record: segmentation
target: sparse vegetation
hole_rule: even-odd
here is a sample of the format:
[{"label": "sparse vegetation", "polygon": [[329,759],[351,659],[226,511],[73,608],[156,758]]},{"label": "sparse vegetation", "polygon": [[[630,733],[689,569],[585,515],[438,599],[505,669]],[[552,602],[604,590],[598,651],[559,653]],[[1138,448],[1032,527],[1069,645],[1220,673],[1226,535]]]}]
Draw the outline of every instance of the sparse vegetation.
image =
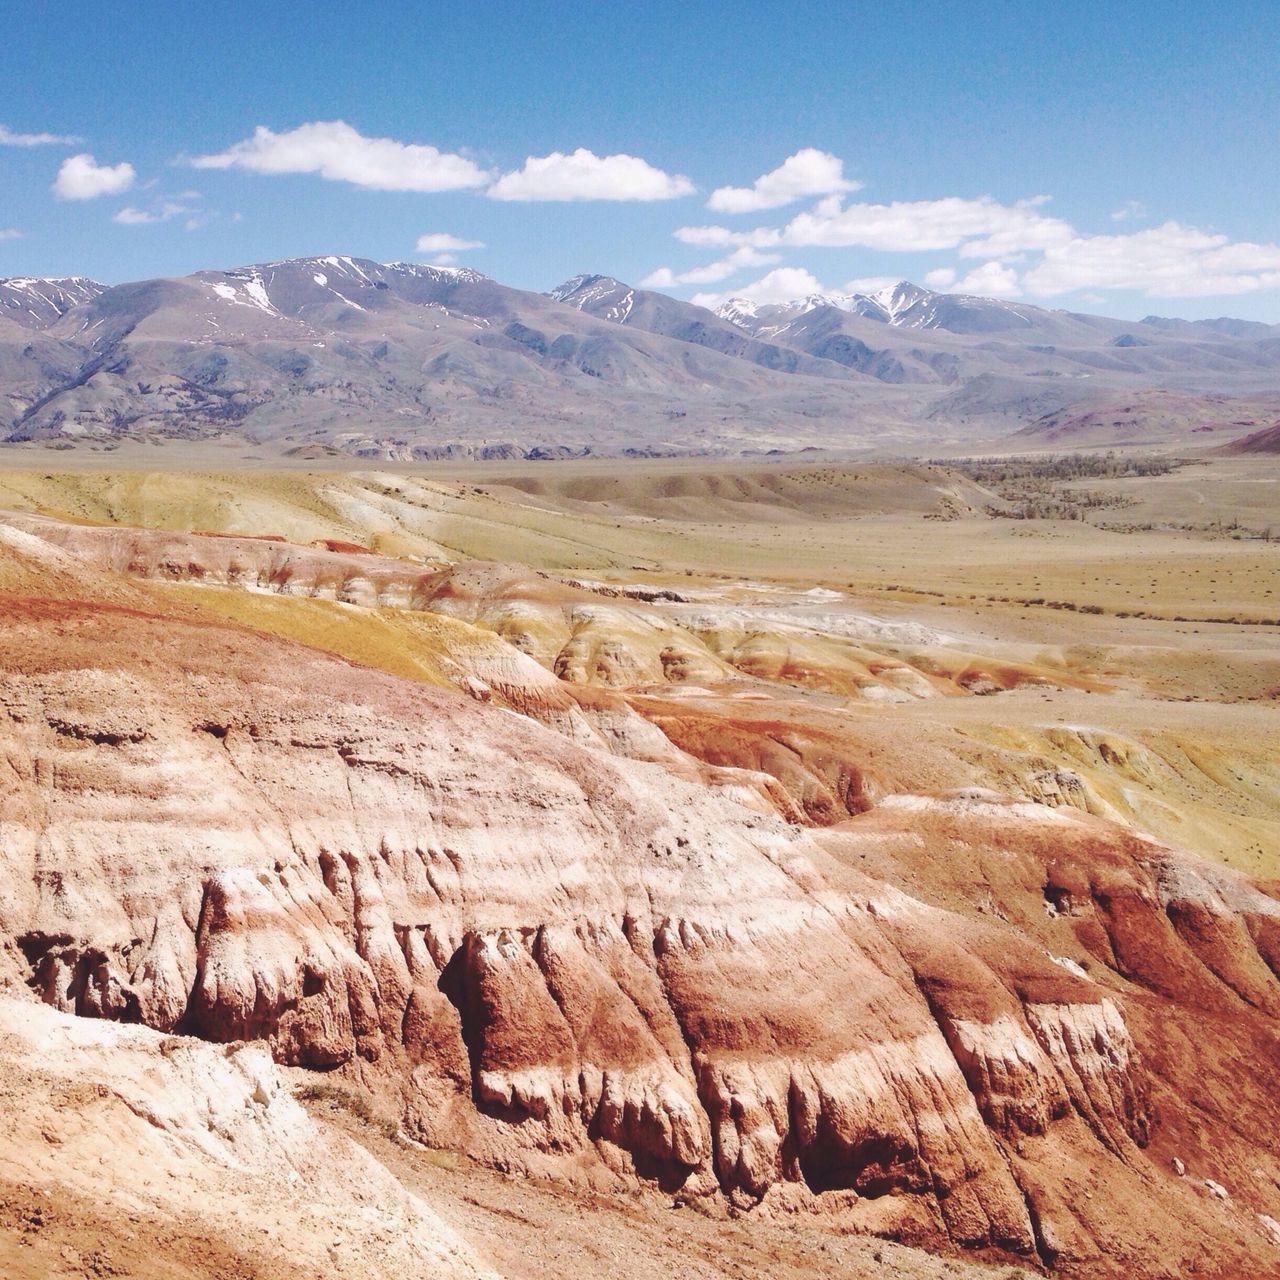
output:
[{"label": "sparse vegetation", "polygon": [[319,1104],[333,1109],[345,1111],[363,1123],[377,1129],[387,1140],[396,1141],[400,1136],[400,1126],[398,1120],[379,1111],[367,1091],[321,1082],[305,1083],[294,1091],[295,1100],[305,1103]]},{"label": "sparse vegetation", "polygon": [[1135,502],[1129,495],[1074,487],[1082,481],[1140,479],[1168,474],[1182,463],[1165,458],[1125,456],[1109,453],[1076,453],[1043,457],[981,458],[963,460],[952,465],[964,475],[996,493],[1002,501],[1000,505],[992,504],[985,509],[990,517],[1012,519],[1085,520],[1089,511],[1127,507]]},{"label": "sparse vegetation", "polygon": [[1167,474],[1184,464],[1179,460],[1160,457],[1120,455],[1113,452],[1101,453],[1076,453],[1048,456],[964,459],[949,465],[976,481],[992,487],[1011,483],[1039,480],[1064,482],[1097,479],[1143,478]]}]

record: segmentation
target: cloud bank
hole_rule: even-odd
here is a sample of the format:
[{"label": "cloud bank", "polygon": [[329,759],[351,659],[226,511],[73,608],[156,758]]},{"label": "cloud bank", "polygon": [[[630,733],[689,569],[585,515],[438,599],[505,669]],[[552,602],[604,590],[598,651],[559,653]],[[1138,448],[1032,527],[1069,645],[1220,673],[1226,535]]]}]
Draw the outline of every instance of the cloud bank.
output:
[{"label": "cloud bank", "polygon": [[[930,268],[922,278],[929,287],[996,297],[1026,296],[1047,299],[1086,290],[1125,290],[1156,298],[1237,295],[1280,286],[1280,244],[1233,241],[1227,236],[1171,221],[1141,230],[1108,234],[1090,234],[1045,211],[1048,197],[1040,195],[1008,204],[987,196],[878,203],[845,201],[839,194],[829,194],[784,223],[737,230],[719,224],[677,227],[674,238],[690,246],[774,251],[860,248],[883,253],[953,253],[957,262]],[[699,272],[716,268],[716,263],[670,275],[672,283],[695,282]],[[775,289],[780,273],[773,270],[741,294],[752,298],[751,289]],[[1136,209],[1126,205],[1125,218],[1138,216]]]}]

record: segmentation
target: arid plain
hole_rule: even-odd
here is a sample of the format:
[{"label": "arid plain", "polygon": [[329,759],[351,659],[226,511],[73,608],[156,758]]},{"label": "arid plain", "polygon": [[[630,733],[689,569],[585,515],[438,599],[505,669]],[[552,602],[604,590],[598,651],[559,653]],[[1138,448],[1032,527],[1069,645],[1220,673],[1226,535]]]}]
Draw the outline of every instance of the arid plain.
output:
[{"label": "arid plain", "polygon": [[23,1123],[0,1141],[6,1275],[105,1274],[166,1243],[153,1275],[393,1275],[430,1264],[438,1275],[940,1275],[1047,1269],[1085,1276],[1280,1275],[1280,1164],[1274,1148],[1280,983],[1280,459],[1206,454],[1151,467],[1111,454],[1074,473],[1049,455],[939,463],[710,459],[386,466],[253,459],[226,451],[168,466],[164,445],[110,456],[13,453],[0,473],[1,833],[18,872],[0,894],[4,982],[0,1090],[24,1101]]}]

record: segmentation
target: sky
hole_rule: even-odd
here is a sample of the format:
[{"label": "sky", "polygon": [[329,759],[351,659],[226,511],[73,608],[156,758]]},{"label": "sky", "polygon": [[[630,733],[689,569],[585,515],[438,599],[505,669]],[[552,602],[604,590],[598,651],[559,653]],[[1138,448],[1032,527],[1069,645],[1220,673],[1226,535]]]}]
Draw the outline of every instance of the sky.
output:
[{"label": "sky", "polygon": [[40,4],[0,0],[5,76],[0,98],[0,276],[80,274],[111,282],[318,253],[468,265],[507,284],[543,291],[580,272],[600,272],[710,305],[734,295],[768,302],[815,292],[867,292],[895,280],[1124,317],[1232,315],[1280,323],[1280,3],[1102,3],[866,3],[856,0],[557,3],[186,3],[182,0]]}]

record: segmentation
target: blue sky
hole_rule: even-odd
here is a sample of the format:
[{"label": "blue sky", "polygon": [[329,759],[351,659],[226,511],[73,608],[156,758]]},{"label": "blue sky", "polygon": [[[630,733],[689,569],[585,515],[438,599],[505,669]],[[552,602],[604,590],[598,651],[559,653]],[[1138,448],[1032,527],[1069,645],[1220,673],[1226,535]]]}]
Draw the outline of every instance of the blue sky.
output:
[{"label": "blue sky", "polygon": [[1279,4],[1166,4],[792,3],[300,4],[167,3],[19,5],[5,4],[5,85],[0,116],[0,275],[78,273],[113,281],[304,254],[342,252],[382,259],[453,259],[514,285],[543,290],[580,271],[601,271],[707,301],[736,293],[766,299],[820,287],[833,291],[899,278],[1121,316],[1232,314],[1280,322]]}]

